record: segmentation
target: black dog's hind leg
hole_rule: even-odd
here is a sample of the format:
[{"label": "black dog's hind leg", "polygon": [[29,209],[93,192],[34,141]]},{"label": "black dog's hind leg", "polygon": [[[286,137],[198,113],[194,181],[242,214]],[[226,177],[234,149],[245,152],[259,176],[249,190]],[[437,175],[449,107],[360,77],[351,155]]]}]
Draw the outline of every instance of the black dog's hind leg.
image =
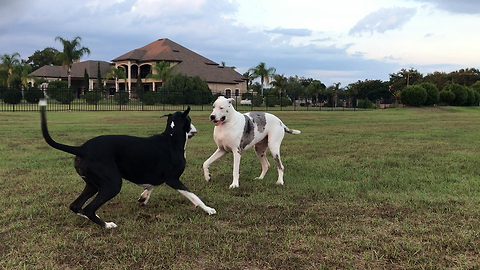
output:
[{"label": "black dog's hind leg", "polygon": [[213,208],[206,206],[198,196],[188,190],[188,188],[184,186],[182,182],[179,181],[181,180],[176,179],[175,180],[171,180],[166,182],[167,185],[177,190],[178,191],[192,202],[195,206],[195,207],[199,206],[201,208],[207,213],[210,215],[215,214],[216,214],[216,210]]},{"label": "black dog's hind leg", "polygon": [[122,184],[122,178],[118,173],[110,171],[111,172],[105,171],[104,166],[101,171],[95,170],[95,174],[91,171],[92,173],[88,175],[88,179],[93,182],[97,186],[99,191],[93,200],[87,205],[82,209],[81,214],[89,218],[90,220],[107,229],[118,227],[115,223],[111,222],[105,222],[98,217],[95,213],[101,206],[114,197],[120,192]]},{"label": "black dog's hind leg", "polygon": [[70,209],[75,213],[81,215],[82,208],[86,201],[93,196],[98,192],[98,188],[91,183],[90,183],[85,179],[86,184],[84,189],[83,191],[75,201],[70,204]]}]

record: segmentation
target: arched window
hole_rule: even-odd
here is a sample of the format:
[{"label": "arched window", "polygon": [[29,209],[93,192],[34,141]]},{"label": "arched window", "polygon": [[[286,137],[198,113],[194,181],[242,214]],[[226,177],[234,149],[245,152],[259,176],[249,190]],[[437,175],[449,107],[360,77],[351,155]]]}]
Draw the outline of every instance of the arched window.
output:
[{"label": "arched window", "polygon": [[230,98],[231,96],[231,89],[226,89],[225,92],[225,96],[226,98]]},{"label": "arched window", "polygon": [[138,76],[138,66],[136,65],[132,65],[131,68],[131,78],[136,79]]},{"label": "arched window", "polygon": [[147,75],[150,74],[151,70],[151,65],[148,64],[140,66],[140,78],[146,78]]}]

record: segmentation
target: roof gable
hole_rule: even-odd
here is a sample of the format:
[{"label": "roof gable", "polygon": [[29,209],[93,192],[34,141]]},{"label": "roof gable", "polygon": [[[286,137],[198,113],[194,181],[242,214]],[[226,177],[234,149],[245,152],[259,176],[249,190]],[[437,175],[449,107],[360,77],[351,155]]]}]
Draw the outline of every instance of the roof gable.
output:
[{"label": "roof gable", "polygon": [[[100,63],[100,72],[102,77],[110,71],[111,64],[109,62],[88,60],[89,61],[78,62],[72,64],[71,76],[74,78],[84,78],[85,68],[90,78],[96,77],[97,75],[98,64]],[[66,78],[68,76],[67,71],[67,67],[46,65],[29,74],[38,77],[62,78]]]},{"label": "roof gable", "polygon": [[191,77],[198,76],[208,82],[236,84],[245,81],[244,77],[233,69],[232,68],[220,66],[215,62],[192,51],[166,38],[157,40],[140,48],[131,51],[112,60],[113,62],[128,61],[132,61],[137,63],[156,62],[164,61],[171,62],[178,62],[178,66],[171,72],[174,74],[180,73]]}]

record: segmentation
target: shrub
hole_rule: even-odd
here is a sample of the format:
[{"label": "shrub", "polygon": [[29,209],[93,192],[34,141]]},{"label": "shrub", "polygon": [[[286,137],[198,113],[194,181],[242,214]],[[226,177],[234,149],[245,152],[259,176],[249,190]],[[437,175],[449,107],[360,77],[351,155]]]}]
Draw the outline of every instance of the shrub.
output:
[{"label": "shrub", "polygon": [[148,91],[143,94],[143,100],[146,105],[154,105],[161,102],[161,93],[153,91]]},{"label": "shrub", "polygon": [[253,95],[252,101],[252,105],[256,107],[258,107],[262,105],[264,100],[263,101],[263,97],[260,95],[255,95],[254,97]]},{"label": "shrub", "polygon": [[464,104],[466,106],[472,106],[475,102],[476,99],[475,94],[476,92],[470,88],[468,87],[464,88],[466,89],[467,93],[468,94],[467,99]]},{"label": "shrub", "polygon": [[87,104],[92,105],[97,105],[99,101],[101,98],[101,93],[98,91],[88,91],[85,95],[85,99]]},{"label": "shrub", "polygon": [[427,94],[427,98],[425,102],[425,105],[429,106],[438,103],[440,97],[439,92],[437,88],[434,84],[427,82],[420,84],[420,88],[421,87],[425,89]]},{"label": "shrub", "polygon": [[175,105],[178,105],[182,103],[184,99],[184,96],[182,92],[173,92],[168,94],[167,103]]},{"label": "shrub", "polygon": [[467,87],[454,83],[450,83],[444,87],[444,90],[450,91],[454,93],[455,94],[455,98],[449,103],[450,105],[461,106],[465,104],[468,98],[468,94]]},{"label": "shrub", "polygon": [[9,104],[19,104],[22,98],[22,94],[21,90],[14,88],[10,88],[12,89],[7,89],[5,93],[4,94],[4,103]]},{"label": "shrub", "polygon": [[373,103],[368,99],[364,99],[366,100],[360,100],[358,103],[358,108],[362,108],[367,109],[373,108]]},{"label": "shrub", "polygon": [[290,106],[292,105],[292,101],[288,98],[286,97],[282,97],[280,100],[280,104],[278,104],[282,107]]},{"label": "shrub", "polygon": [[445,104],[451,104],[455,98],[455,94],[451,91],[447,90],[443,90],[439,92],[440,102],[444,103]]},{"label": "shrub", "polygon": [[409,106],[413,106],[418,107],[424,105],[427,99],[427,91],[423,88],[417,85],[411,85],[406,87],[402,90],[400,97],[402,102],[402,103]]},{"label": "shrub", "polygon": [[126,105],[129,101],[129,93],[124,91],[120,91],[116,93],[115,92],[114,98],[117,103],[117,104],[122,105]]},{"label": "shrub", "polygon": [[31,88],[25,91],[24,96],[25,100],[29,103],[34,104],[38,103],[40,99],[43,99],[44,97],[43,91],[35,87],[33,88]]},{"label": "shrub", "polygon": [[277,97],[274,95],[266,95],[265,98],[266,106],[271,107],[276,107],[274,106],[280,103],[278,97]]}]

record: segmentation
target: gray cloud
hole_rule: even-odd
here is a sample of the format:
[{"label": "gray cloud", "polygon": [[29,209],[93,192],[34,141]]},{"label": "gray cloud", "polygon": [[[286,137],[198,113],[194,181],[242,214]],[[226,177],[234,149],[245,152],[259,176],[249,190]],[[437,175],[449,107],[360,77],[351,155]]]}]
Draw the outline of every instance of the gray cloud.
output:
[{"label": "gray cloud", "polygon": [[267,30],[263,32],[268,33],[279,34],[289,36],[297,36],[302,37],[311,36],[312,32],[311,30],[307,29],[302,29],[284,28],[278,27],[276,28],[271,30]]},{"label": "gray cloud", "polygon": [[410,8],[396,7],[394,8],[382,8],[377,11],[371,13],[358,22],[354,27],[350,29],[349,34],[351,37],[357,34],[361,35],[365,32],[372,34],[375,32],[384,33],[389,30],[399,29],[406,23],[416,14],[416,8]]},{"label": "gray cloud", "polygon": [[449,0],[413,0],[417,2],[428,3],[429,3],[434,5],[440,9],[453,13],[466,14],[480,14],[480,4],[478,0],[454,0],[456,1]]},{"label": "gray cloud", "polygon": [[[296,75],[318,79],[328,85],[339,81],[345,86],[360,79],[388,79],[388,74],[400,70],[398,64],[375,60],[366,60],[361,52],[351,56],[347,51],[353,44],[335,44],[335,39],[323,38],[310,45],[291,45],[290,40],[293,36],[312,37],[312,31],[305,29],[286,29],[278,27],[266,32],[255,31],[232,20],[238,9],[235,1],[213,0],[205,1],[203,5],[185,11],[181,9],[172,12],[153,6],[153,12],[140,12],[131,8],[138,4],[136,0],[126,0],[120,3],[116,1],[106,1],[100,2],[101,7],[87,7],[84,1],[42,0],[44,1],[20,1],[9,7],[10,13],[15,13],[15,20],[0,20],[0,38],[2,42],[0,54],[19,52],[24,60],[35,52],[51,46],[61,50],[61,44],[54,40],[57,35],[65,38],[82,37],[82,45],[91,49],[91,55],[81,60],[100,60],[109,61],[129,51],[143,46],[160,38],[168,38],[218,63],[223,61],[230,66],[236,66],[238,72],[242,73],[264,61],[269,67],[275,67],[279,73],[288,76]],[[382,32],[385,27],[375,26],[374,31]],[[272,33],[279,34],[272,39]],[[0,12],[5,13],[1,6]],[[382,24],[383,20],[376,22]]]}]

